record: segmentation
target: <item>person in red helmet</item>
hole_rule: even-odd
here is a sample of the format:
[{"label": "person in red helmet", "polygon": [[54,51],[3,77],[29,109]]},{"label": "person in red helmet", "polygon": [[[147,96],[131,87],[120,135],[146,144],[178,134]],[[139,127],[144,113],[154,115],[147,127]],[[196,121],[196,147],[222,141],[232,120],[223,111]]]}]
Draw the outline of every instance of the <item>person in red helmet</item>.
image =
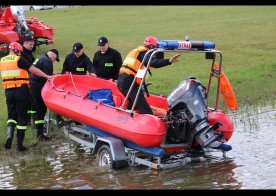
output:
[{"label": "person in red helmet", "polygon": [[2,85],[5,90],[6,101],[8,114],[7,125],[7,138],[6,142],[4,146],[7,149],[11,149],[13,137],[14,137],[15,127],[17,130],[17,151],[23,151],[27,149],[23,144],[28,119],[27,112],[29,108],[29,76],[28,71],[36,75],[43,77],[47,79],[51,77],[35,67],[25,59],[20,56],[23,51],[22,46],[16,42],[11,42],[9,46],[9,54],[1,58],[0,64],[0,68],[2,81]]},{"label": "person in red helmet", "polygon": [[[157,47],[158,41],[155,37],[149,35],[144,41],[144,46],[140,46],[129,52],[123,63],[122,67],[120,68],[118,80],[117,85],[119,90],[126,96],[128,92],[140,65],[143,60],[146,53],[149,50]],[[160,68],[165,66],[170,65],[175,62],[178,62],[178,58],[181,54],[177,54],[168,59],[162,59],[154,57],[151,62],[149,69],[154,68]],[[136,108],[140,113],[145,114],[153,114],[152,110],[146,100],[142,92],[139,95],[138,100],[136,104]],[[128,98],[129,102],[128,109],[132,107],[139,88],[139,84],[141,83],[141,79],[137,78],[132,90]],[[148,63],[150,55],[148,55],[144,62],[142,66],[143,69]]]}]

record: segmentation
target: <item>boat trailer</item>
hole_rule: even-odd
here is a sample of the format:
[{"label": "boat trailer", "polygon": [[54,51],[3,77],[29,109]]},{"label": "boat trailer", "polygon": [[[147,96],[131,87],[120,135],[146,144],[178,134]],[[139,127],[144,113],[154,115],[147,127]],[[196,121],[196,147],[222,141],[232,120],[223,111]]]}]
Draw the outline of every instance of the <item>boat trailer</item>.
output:
[{"label": "boat trailer", "polygon": [[166,154],[166,153],[163,149],[155,147],[151,148],[142,147],[132,142],[120,139],[105,132],[91,126],[83,126],[71,124],[64,127],[63,130],[66,136],[71,140],[77,143],[85,146],[92,149],[92,155],[96,155],[99,162],[99,166],[110,165],[114,169],[119,169],[127,166],[142,165],[147,166],[153,169],[165,169],[178,167],[186,165],[187,163],[196,162],[202,162],[206,160],[204,157],[191,157],[187,156],[187,153],[180,153],[173,155]]},{"label": "boat trailer", "polygon": [[[121,139],[108,133],[91,126],[78,125],[73,122],[72,123],[63,127],[63,131],[65,135],[69,140],[88,148],[92,150],[92,155],[96,155],[99,166],[105,166],[109,165],[113,169],[120,169],[128,166],[132,166],[143,165],[155,170],[175,168],[184,166],[189,163],[198,162],[205,162],[206,158],[202,156],[191,156],[191,154],[186,151],[178,153],[172,154],[166,153],[164,149],[160,148],[154,147],[149,148],[140,146],[132,142]],[[57,126],[56,120],[51,117],[51,113],[48,109],[45,121],[45,125],[44,134],[48,135],[50,131],[53,131],[53,126]]]}]

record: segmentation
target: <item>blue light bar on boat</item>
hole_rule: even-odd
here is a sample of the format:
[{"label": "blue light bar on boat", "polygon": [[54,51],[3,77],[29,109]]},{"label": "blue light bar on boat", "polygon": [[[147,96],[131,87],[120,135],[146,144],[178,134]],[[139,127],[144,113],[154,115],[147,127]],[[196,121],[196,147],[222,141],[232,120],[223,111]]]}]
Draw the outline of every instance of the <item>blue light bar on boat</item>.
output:
[{"label": "blue light bar on boat", "polygon": [[214,42],[206,41],[194,41],[176,40],[158,40],[158,44],[159,48],[170,49],[185,49],[195,49],[202,50],[209,49],[213,49],[215,48],[215,44]]}]

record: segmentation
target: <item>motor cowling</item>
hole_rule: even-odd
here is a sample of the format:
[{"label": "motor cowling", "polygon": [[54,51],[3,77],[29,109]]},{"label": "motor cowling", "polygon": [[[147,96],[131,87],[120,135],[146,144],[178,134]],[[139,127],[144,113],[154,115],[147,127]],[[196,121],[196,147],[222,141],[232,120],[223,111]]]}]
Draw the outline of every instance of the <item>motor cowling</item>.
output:
[{"label": "motor cowling", "polygon": [[[198,142],[202,148],[207,147],[217,147],[222,143],[217,140],[223,136],[218,133],[214,131],[222,125],[218,122],[211,127],[208,121],[207,98],[206,89],[201,83],[200,81],[193,77],[187,79],[182,81],[170,94],[167,98],[169,105],[169,112],[171,121],[168,126],[168,130],[171,134],[173,128],[178,130],[174,130],[175,133],[184,132],[186,133],[181,135],[186,137],[186,142],[188,142],[191,146]],[[185,122],[185,125],[179,126],[179,122]],[[185,141],[184,137],[181,141]],[[178,123],[178,126],[173,125]],[[178,140],[181,140],[179,137]]]},{"label": "motor cowling", "polygon": [[191,77],[187,79],[182,81],[178,86],[178,87],[173,90],[167,98],[168,103],[170,108],[170,111],[182,110],[186,110],[185,112],[191,123],[193,124],[202,119],[207,118],[207,99],[205,87],[201,85],[201,82],[195,78]]}]

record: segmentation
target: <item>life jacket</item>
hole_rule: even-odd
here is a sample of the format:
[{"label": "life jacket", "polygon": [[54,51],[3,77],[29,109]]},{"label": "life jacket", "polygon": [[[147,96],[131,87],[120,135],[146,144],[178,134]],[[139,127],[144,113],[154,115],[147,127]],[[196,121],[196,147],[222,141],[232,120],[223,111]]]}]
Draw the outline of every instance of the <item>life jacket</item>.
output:
[{"label": "life jacket", "polygon": [[12,55],[8,55],[4,57],[3,57],[0,62],[0,68],[2,80],[2,85],[4,89],[19,87],[21,87],[22,84],[26,84],[29,85],[29,78],[28,73],[26,70],[18,68],[18,62],[20,58],[20,56]]},{"label": "life jacket", "polygon": [[[133,75],[135,77],[138,71],[139,67],[141,63],[141,61],[137,59],[139,53],[144,52],[149,50],[147,48],[143,46],[139,46],[139,47],[135,49],[130,52],[129,53],[123,62],[123,64],[120,69],[120,73],[124,73]],[[137,77],[136,81],[139,85],[141,83],[142,79]],[[143,63],[142,66],[140,69],[144,69],[146,67]],[[151,67],[149,67],[149,70],[151,70]]]},{"label": "life jacket", "polygon": [[[233,110],[237,110],[238,109],[238,105],[236,99],[235,94],[231,85],[223,70],[221,70],[221,74],[217,77],[220,77],[220,85],[219,87],[224,100],[229,109]],[[218,72],[219,71],[219,66],[218,64],[214,64],[213,68],[214,72]],[[214,75],[218,75],[218,73],[217,74]]]}]

